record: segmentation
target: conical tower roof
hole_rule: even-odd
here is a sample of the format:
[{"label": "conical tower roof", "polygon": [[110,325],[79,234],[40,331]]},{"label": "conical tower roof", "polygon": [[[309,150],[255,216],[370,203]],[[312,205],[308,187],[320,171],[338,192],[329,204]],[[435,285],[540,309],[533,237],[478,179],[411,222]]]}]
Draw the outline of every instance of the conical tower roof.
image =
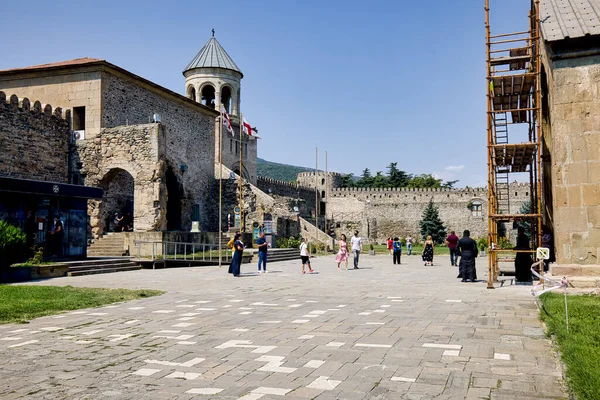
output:
[{"label": "conical tower roof", "polygon": [[188,65],[183,72],[197,68],[221,68],[235,71],[243,75],[243,74],[239,68],[213,35]]}]

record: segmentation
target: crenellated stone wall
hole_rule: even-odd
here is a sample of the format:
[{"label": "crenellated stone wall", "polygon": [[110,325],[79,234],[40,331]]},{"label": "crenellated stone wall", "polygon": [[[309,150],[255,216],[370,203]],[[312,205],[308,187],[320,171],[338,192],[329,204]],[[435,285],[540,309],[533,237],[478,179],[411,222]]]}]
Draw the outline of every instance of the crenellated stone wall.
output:
[{"label": "crenellated stone wall", "polygon": [[14,178],[40,180],[63,183],[68,183],[68,166],[70,135],[69,125],[70,113],[66,111],[64,119],[60,107],[53,109],[50,104],[43,105],[39,101],[35,101],[33,106],[28,98],[19,99],[16,95],[11,95],[8,101],[4,92],[0,91],[0,150],[0,175]]}]

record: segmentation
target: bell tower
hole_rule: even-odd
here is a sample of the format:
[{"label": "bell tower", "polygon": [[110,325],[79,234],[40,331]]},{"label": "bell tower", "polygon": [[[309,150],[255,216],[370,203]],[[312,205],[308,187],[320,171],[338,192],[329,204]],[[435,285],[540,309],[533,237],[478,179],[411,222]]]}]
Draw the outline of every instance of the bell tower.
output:
[{"label": "bell tower", "polygon": [[242,72],[215,37],[213,28],[212,36],[183,71],[185,78],[186,97],[196,101],[206,106],[220,110],[221,103],[230,115],[237,116],[240,102],[240,82],[243,77]]},{"label": "bell tower", "polygon": [[[185,78],[185,96],[220,112],[222,104],[229,115],[235,134],[231,135],[224,127],[221,137],[219,137],[219,126],[216,124],[215,141],[215,163],[218,169],[219,155],[219,147],[221,147],[223,165],[235,172],[240,174],[251,182],[256,183],[256,169],[257,147],[256,140],[243,134],[240,144],[239,119],[241,83],[244,74],[217,40],[213,28],[212,35],[206,43],[183,71]],[[242,166],[240,166],[240,151],[242,156]]]}]

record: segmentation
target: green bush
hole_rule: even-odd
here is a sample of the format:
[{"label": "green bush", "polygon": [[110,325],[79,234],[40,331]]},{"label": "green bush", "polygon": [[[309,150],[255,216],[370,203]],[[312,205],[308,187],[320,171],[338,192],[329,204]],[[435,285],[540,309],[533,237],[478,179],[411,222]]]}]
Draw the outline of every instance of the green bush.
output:
[{"label": "green bush", "polygon": [[4,262],[8,265],[12,264],[14,262],[21,261],[24,257],[26,253],[26,234],[19,228],[0,220],[0,252]]},{"label": "green bush", "polygon": [[498,247],[501,249],[511,249],[514,247],[512,243],[505,237],[500,237],[499,240]]},{"label": "green bush", "polygon": [[481,237],[483,238],[479,238],[476,242],[477,242],[477,246],[480,251],[483,247],[483,249],[487,249],[488,245],[488,241],[486,237]]},{"label": "green bush", "polygon": [[295,249],[300,247],[301,242],[301,238],[296,239],[293,236],[288,238],[284,237],[277,237],[275,241],[275,244],[276,248],[293,248]]}]

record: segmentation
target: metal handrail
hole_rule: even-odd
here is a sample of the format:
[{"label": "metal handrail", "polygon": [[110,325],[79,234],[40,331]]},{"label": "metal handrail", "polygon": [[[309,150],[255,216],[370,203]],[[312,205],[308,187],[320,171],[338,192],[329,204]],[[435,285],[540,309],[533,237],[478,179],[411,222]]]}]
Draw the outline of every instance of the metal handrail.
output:
[{"label": "metal handrail", "polygon": [[[134,245],[137,249],[137,258],[148,258],[141,256],[141,249],[143,245],[151,245],[151,261],[161,260],[168,261],[166,260],[195,261],[209,261],[218,260],[219,256],[218,252],[219,248],[219,244],[203,244],[188,242],[152,241],[135,240]],[[231,258],[231,252],[227,249],[222,249],[221,255],[224,262],[229,262]]]}]

